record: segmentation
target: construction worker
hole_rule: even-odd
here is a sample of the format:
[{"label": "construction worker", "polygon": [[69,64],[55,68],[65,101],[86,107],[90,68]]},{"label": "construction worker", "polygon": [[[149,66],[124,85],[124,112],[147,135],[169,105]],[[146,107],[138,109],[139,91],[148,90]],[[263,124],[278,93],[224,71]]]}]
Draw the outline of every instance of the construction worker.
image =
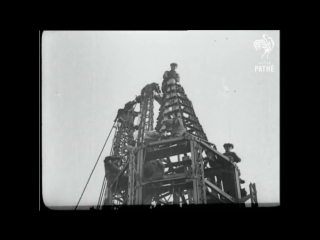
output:
[{"label": "construction worker", "polygon": [[[107,156],[104,160],[105,173],[107,181],[107,187],[106,191],[109,193],[104,201],[104,205],[109,205],[112,197],[112,193],[120,193],[126,196],[128,187],[128,176],[127,176],[123,174],[119,177],[115,183],[114,182],[116,178],[120,172],[121,159],[119,157],[113,156]],[[113,185],[112,190],[111,187],[112,183]]]},{"label": "construction worker", "polygon": [[155,130],[153,130],[147,131],[146,129],[145,134],[145,138],[143,138],[147,141],[146,142],[156,141],[160,139],[161,138],[161,134]]},{"label": "construction worker", "polygon": [[130,110],[131,110],[132,107],[137,103],[135,99],[134,101],[130,101],[125,104],[125,109]]},{"label": "construction worker", "polygon": [[[232,162],[236,162],[237,163],[241,162],[241,160],[237,155],[236,153],[231,151],[234,147],[234,145],[230,143],[226,143],[222,146],[224,147],[226,152],[222,154],[228,157]],[[239,178],[241,184],[245,183],[245,181]],[[237,168],[237,169],[239,173],[239,177],[241,174],[239,168]]]},{"label": "construction worker", "polygon": [[[159,180],[163,178],[164,172],[164,159],[159,159],[155,160],[152,160],[145,163],[143,169],[143,181],[148,181]],[[147,188],[145,191],[145,195],[143,200],[143,204],[148,206],[151,202],[153,197],[157,194],[157,190],[152,188]],[[156,187],[161,186],[161,183],[154,183],[152,187]]]},{"label": "construction worker", "polygon": [[181,117],[175,117],[177,118],[170,119],[163,122],[165,125],[167,130],[168,129],[172,129],[171,132],[171,136],[174,137],[179,137],[183,136],[186,132],[187,131],[185,127],[184,126],[183,121]]},{"label": "construction worker", "polygon": [[105,171],[106,177],[108,181],[108,184],[106,185],[110,186],[115,179],[119,172],[119,165],[121,161],[119,157],[109,156],[107,157],[106,157],[104,161]]},{"label": "construction worker", "polygon": [[129,129],[129,135],[132,136],[135,132],[136,131],[140,128],[139,127],[138,125],[134,125],[132,122],[129,127],[130,131]]},{"label": "construction worker", "polygon": [[115,120],[116,122],[116,119],[119,119],[119,122],[123,122],[126,121],[128,112],[128,110],[124,109],[119,109]]},{"label": "construction worker", "polygon": [[163,74],[162,91],[164,94],[166,93],[167,83],[168,80],[173,78],[174,80],[175,78],[176,82],[180,82],[180,78],[179,74],[175,71],[177,69],[178,65],[177,63],[172,63],[170,64],[171,70],[169,71],[165,71],[164,76]]},{"label": "construction worker", "polygon": [[[150,90],[157,92],[155,93],[159,93],[161,92],[159,86],[159,84],[158,84],[154,82],[154,83],[149,84],[144,87],[141,91],[141,97],[142,99],[145,95],[146,91],[152,89]],[[139,100],[141,100],[140,98]],[[138,103],[138,100],[137,101]]]},{"label": "construction worker", "polygon": [[144,170],[143,177],[145,181],[152,180],[150,181],[155,180],[162,179],[164,174],[164,168],[163,159],[159,159],[157,160],[151,160],[144,164]]},{"label": "construction worker", "polygon": [[237,162],[235,163],[241,162],[241,159],[237,156],[235,152],[231,152],[231,151],[234,147],[233,144],[229,143],[227,143],[222,146],[224,147],[226,152],[222,155],[228,156],[231,160],[232,161]]}]

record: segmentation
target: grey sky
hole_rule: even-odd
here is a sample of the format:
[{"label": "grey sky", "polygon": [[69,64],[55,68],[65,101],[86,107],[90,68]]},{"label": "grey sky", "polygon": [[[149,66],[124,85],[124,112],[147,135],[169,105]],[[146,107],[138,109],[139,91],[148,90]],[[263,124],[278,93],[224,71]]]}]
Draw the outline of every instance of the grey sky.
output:
[{"label": "grey sky", "polygon": [[[76,205],[88,178],[110,130],[118,109],[123,107],[125,103],[134,99],[145,85],[154,82],[161,84],[164,71],[170,69],[170,62],[177,62],[182,85],[193,104],[197,116],[209,140],[217,145],[219,151],[224,153],[223,144],[229,142],[234,144],[234,150],[242,160],[238,165],[241,171],[241,178],[247,182],[243,185],[249,193],[248,183],[256,182],[259,202],[279,202],[279,31],[206,31],[172,32],[101,32],[54,31],[44,33],[42,45],[42,143],[43,148],[42,171],[43,195],[46,205],[55,206]],[[109,154],[111,146],[111,136],[79,205],[97,205],[104,175],[103,158]],[[265,33],[272,37],[275,43],[268,60],[275,66],[274,72],[255,72],[255,65],[261,62],[262,50],[258,51],[253,47],[254,41],[262,38]],[[158,104],[153,111],[158,117]]]}]

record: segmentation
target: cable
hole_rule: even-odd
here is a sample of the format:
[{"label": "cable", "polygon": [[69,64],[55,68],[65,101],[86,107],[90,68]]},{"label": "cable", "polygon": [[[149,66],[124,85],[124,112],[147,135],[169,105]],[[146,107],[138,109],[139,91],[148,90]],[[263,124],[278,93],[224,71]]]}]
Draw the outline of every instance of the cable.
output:
[{"label": "cable", "polygon": [[106,178],[104,175],[102,187],[99,198],[97,206],[97,209],[99,209],[101,204],[104,193],[106,182]]},{"label": "cable", "polygon": [[[104,203],[103,200],[106,190],[107,185],[107,181],[106,176],[104,176],[103,183],[103,184],[100,195],[97,207],[99,209],[101,209],[101,205],[105,204]],[[114,139],[117,134],[118,130],[118,125],[115,126],[116,129],[113,140],[110,152],[110,154],[108,155],[113,156],[113,149],[114,143]]]},{"label": "cable", "polygon": [[86,188],[88,184],[88,182],[89,182],[93,172],[94,171],[97,164],[103,151],[106,144],[112,131],[114,127],[114,124],[113,124],[108,136],[101,151],[99,156],[93,169],[86,184],[84,189],[76,206],[74,210],[76,210],[81,199]]}]

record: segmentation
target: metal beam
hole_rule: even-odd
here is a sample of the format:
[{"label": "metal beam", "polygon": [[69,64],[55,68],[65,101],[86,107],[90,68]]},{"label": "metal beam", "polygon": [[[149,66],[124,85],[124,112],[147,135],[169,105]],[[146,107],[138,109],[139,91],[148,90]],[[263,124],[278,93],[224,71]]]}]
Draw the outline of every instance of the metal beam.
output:
[{"label": "metal beam", "polygon": [[214,195],[217,193],[213,192],[209,192],[208,190],[209,195],[210,195],[214,197],[216,201],[218,201],[222,203],[227,203],[221,199],[219,199],[218,195]]},{"label": "metal beam", "polygon": [[143,183],[143,185],[145,185],[149,184],[162,182],[169,181],[184,179],[187,179],[187,175],[186,173],[182,173],[180,174],[169,175],[165,175],[164,174],[163,179],[157,180],[146,182]]},{"label": "metal beam", "polygon": [[172,194],[170,190],[169,192],[159,196],[159,200],[160,199],[164,198],[170,195],[171,194]]},{"label": "metal beam", "polygon": [[240,199],[239,198],[239,203],[245,203],[250,197],[251,199],[251,194],[250,194],[246,196]]},{"label": "metal beam", "polygon": [[150,142],[146,145],[149,146],[160,145],[164,144],[178,141],[185,140],[185,138],[183,137],[178,137],[174,138],[166,139],[163,140]]},{"label": "metal beam", "polygon": [[205,180],[205,182],[207,185],[208,186],[212,189],[216,191],[223,196],[232,202],[235,203],[235,199],[231,196],[224,192],[216,186],[207,180]]},{"label": "metal beam", "polygon": [[197,173],[198,167],[196,159],[197,158],[195,146],[195,141],[190,141],[191,154],[192,168],[192,175],[193,181],[192,179],[193,185],[193,204],[197,204],[199,203],[199,199],[198,194],[199,196]]},{"label": "metal beam", "polygon": [[237,168],[237,166],[235,166],[234,171],[234,175],[236,190],[236,196],[237,196],[236,200],[239,201],[237,200],[241,199],[241,192],[240,188],[241,189],[240,185],[239,174]]}]

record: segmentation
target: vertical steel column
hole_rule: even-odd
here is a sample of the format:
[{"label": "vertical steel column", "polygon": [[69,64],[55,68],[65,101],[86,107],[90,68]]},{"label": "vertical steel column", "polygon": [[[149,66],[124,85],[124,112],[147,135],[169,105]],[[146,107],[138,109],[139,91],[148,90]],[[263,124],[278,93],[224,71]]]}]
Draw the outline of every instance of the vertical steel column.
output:
[{"label": "vertical steel column", "polygon": [[173,194],[172,192],[173,196],[173,203],[175,204],[179,204],[180,202],[180,194],[179,187],[175,186],[174,188],[173,186]]},{"label": "vertical steel column", "polygon": [[[143,176],[143,170],[144,148],[141,148],[137,153],[137,173],[140,177],[141,180]],[[142,205],[143,201],[143,194],[142,196],[143,191],[141,190],[143,190],[142,186],[141,186],[137,188],[135,194],[135,204],[138,205]]]},{"label": "vertical steel column", "polygon": [[258,207],[257,193],[255,184],[250,183],[249,185],[250,193],[251,197],[252,207]]},{"label": "vertical steel column", "polygon": [[136,183],[135,174],[135,157],[133,152],[130,152],[129,155],[129,169],[128,176],[129,180],[128,187],[128,205],[132,205],[134,204],[135,196],[135,188],[136,186],[135,181]]},{"label": "vertical steel column", "polygon": [[142,91],[140,108],[141,116],[139,129],[137,141],[138,142],[138,146],[142,144],[144,141],[144,135],[145,131],[148,131],[153,130],[153,97],[154,85],[152,84],[148,84]]},{"label": "vertical steel column", "polygon": [[197,155],[196,157],[198,165],[197,178],[198,183],[199,199],[199,203],[205,204],[207,203],[206,194],[206,190],[204,172],[204,162],[202,156],[202,148],[200,144],[198,143],[196,143],[196,149]]},{"label": "vertical steel column", "polygon": [[[156,130],[164,132],[165,131],[171,131],[167,129],[163,123],[164,120],[168,120],[172,114],[176,117],[180,116],[183,121],[183,124],[186,129],[188,133],[201,138],[207,140],[207,138],[197,117],[196,116],[191,102],[186,95],[182,86],[177,84],[173,79],[169,79],[167,82],[166,95],[164,101],[161,107],[161,111],[157,122]],[[184,116],[188,113],[188,117]]]},{"label": "vertical steel column", "polygon": [[[140,177],[140,179],[143,179],[143,173],[144,157],[146,153],[146,149],[143,145],[144,141],[144,137],[145,131],[149,131],[153,130],[153,100],[154,96],[153,91],[157,89],[157,84],[147,84],[142,91],[141,98],[140,110],[141,114],[139,129],[137,141],[137,147],[141,147],[137,153],[137,173]],[[134,203],[139,205],[143,204],[143,187],[141,186],[136,189],[135,195],[135,199]]]},{"label": "vertical steel column", "polygon": [[198,164],[196,159],[197,157],[196,150],[195,148],[196,142],[192,140],[190,140],[191,156],[192,170],[193,194],[193,199],[192,203],[194,204],[198,204],[199,203],[198,190],[197,178]]},{"label": "vertical steel column", "polygon": [[236,194],[235,193],[236,198],[235,199],[238,204],[239,202],[239,201],[241,198],[241,190],[239,176],[238,170],[236,165],[234,168],[234,176],[235,180]]}]

